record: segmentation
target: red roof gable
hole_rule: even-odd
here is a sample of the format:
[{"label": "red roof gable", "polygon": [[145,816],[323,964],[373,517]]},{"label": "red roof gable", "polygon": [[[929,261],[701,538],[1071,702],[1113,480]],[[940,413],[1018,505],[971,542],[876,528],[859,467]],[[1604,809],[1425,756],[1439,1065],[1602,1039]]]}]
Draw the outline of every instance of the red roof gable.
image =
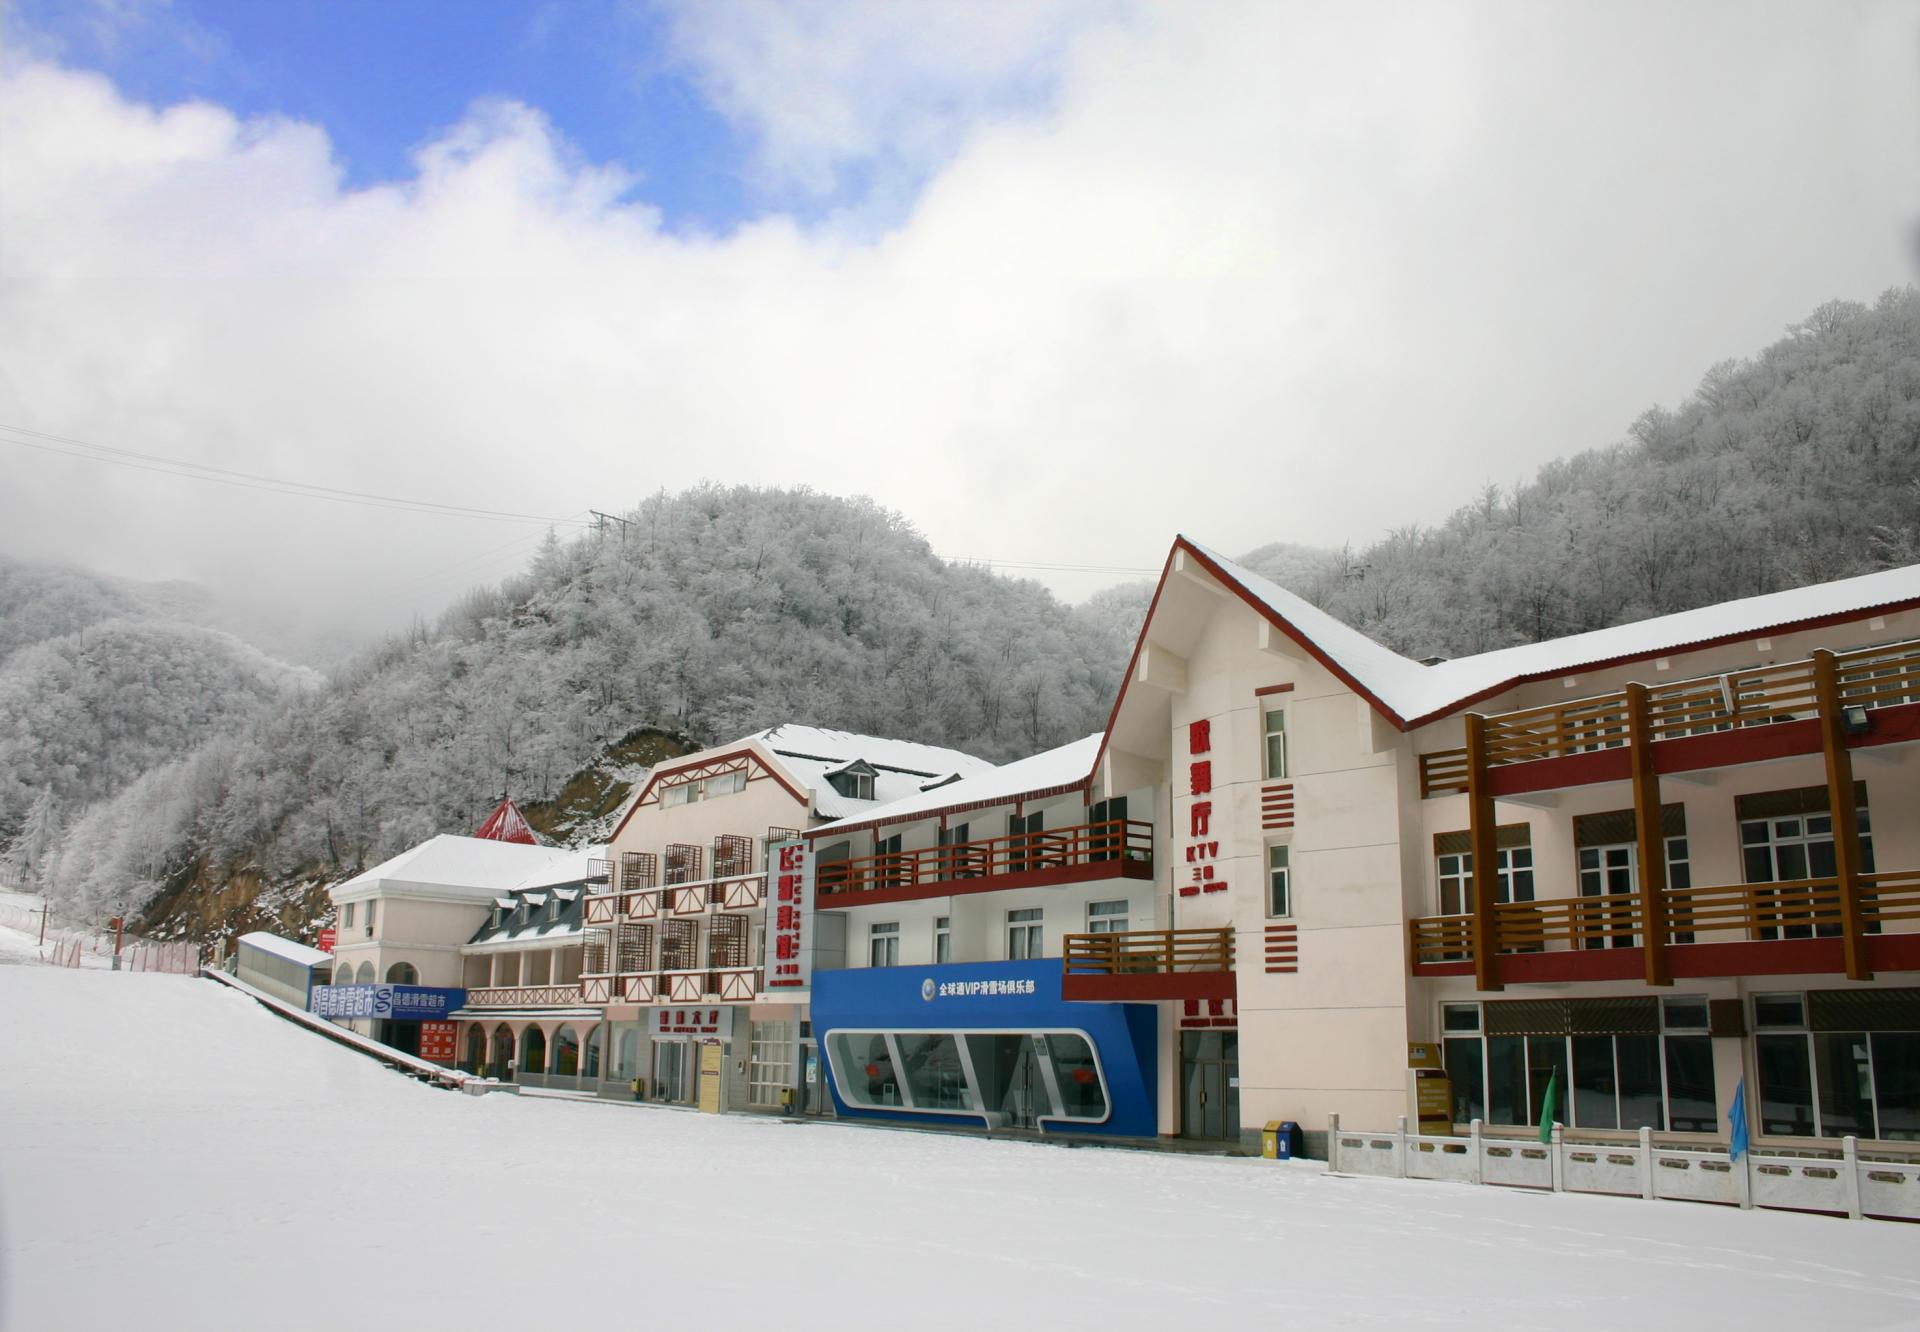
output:
[{"label": "red roof gable", "polygon": [[472,836],[476,838],[531,845],[539,844],[538,839],[530,825],[510,797],[504,798]]}]

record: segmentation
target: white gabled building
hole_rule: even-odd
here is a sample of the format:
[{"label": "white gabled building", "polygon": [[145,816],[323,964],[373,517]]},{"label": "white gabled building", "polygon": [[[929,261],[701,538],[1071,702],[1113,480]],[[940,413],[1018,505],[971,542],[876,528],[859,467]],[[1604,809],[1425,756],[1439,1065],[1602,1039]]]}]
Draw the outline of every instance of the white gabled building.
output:
[{"label": "white gabled building", "polygon": [[1895,570],[1428,666],[1403,658],[1252,572],[1183,537],[1174,543],[1104,736],[809,830],[821,918],[844,921],[847,969],[815,973],[812,1015],[845,1114],[1069,1132],[1250,1141],[1265,1120],[1297,1121],[1317,1147],[1330,1114],[1383,1130],[1413,1113],[1409,1064],[1433,1062],[1450,1076],[1449,1105],[1433,1119],[1533,1135],[1550,1080],[1560,1088],[1555,1117],[1579,1134],[1723,1143],[1734,1089],[1745,1078],[1757,1141],[1813,1149],[1851,1133],[1880,1148],[1920,1139],[1920,749],[1920,568]]}]

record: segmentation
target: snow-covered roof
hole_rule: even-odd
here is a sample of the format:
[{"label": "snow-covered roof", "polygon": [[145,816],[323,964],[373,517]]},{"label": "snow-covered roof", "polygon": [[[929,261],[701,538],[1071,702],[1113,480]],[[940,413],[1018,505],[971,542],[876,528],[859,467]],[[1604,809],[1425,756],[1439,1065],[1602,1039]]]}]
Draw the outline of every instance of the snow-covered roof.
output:
[{"label": "snow-covered roof", "polygon": [[504,891],[534,882],[549,884],[566,880],[554,872],[585,857],[578,851],[442,834],[418,845],[331,889],[336,899],[388,884],[408,884],[484,901]]},{"label": "snow-covered roof", "polygon": [[[774,752],[799,783],[814,790],[816,810],[825,818],[838,819],[856,815],[919,792],[930,782],[993,770],[993,764],[958,750],[822,728],[784,724],[746,737]],[[862,760],[874,770],[874,800],[859,800],[840,794],[827,778]]]},{"label": "snow-covered roof", "polygon": [[1021,796],[1079,785],[1090,777],[1103,735],[1097,733],[1055,748],[928,791],[919,791],[881,805],[863,807],[851,817],[807,831],[811,840],[825,833],[932,816],[942,811],[1009,801]]},{"label": "snow-covered roof", "polygon": [[1284,622],[1315,651],[1403,725],[1412,726],[1449,713],[1470,702],[1532,679],[1548,678],[1606,664],[1676,652],[1839,615],[1860,615],[1899,604],[1920,602],[1920,565],[1741,599],[1560,638],[1525,644],[1426,666],[1386,648],[1266,578],[1183,536],[1180,540]]},{"label": "snow-covered roof", "polygon": [[235,941],[239,945],[245,945],[306,967],[332,964],[334,960],[333,954],[263,931],[256,931],[241,936]]}]

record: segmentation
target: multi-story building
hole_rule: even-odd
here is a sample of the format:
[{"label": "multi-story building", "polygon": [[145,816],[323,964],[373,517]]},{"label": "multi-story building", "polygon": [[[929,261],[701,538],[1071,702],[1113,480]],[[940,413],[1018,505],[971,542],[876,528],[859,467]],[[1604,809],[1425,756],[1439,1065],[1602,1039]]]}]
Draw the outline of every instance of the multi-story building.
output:
[{"label": "multi-story building", "polygon": [[[448,990],[471,984],[478,973],[468,953],[477,933],[499,914],[498,901],[512,900],[513,890],[576,883],[583,877],[585,857],[580,852],[489,838],[439,835],[336,886],[330,893],[336,909],[333,979],[335,986],[401,986]],[[350,1026],[411,1053],[420,1053],[418,1021],[382,1016],[348,1019]],[[553,968],[551,941],[534,960],[521,960],[533,948],[493,952],[489,979],[504,974],[518,984],[523,966],[530,977],[543,965]],[[579,941],[577,925],[572,942],[577,956]]]},{"label": "multi-story building", "polygon": [[817,918],[845,938],[845,968],[814,974],[812,1014],[844,1113],[1060,1131],[1239,1139],[1267,1120],[1390,1126],[1413,1107],[1408,1066],[1436,1052],[1451,1080],[1451,1119],[1520,1131],[1538,1123],[1549,1081],[1561,1088],[1553,1116],[1577,1132],[1718,1136],[1743,1078],[1757,1141],[1810,1147],[1847,1133],[1882,1144],[1920,1138],[1920,821],[1913,817],[1920,739],[1920,568],[1895,570],[1435,664],[1406,660],[1254,573],[1182,537],[1171,552],[1104,735],[806,830]]},{"label": "multi-story building", "polygon": [[[807,1020],[805,975],[769,973],[768,956],[800,938],[799,903],[770,900],[769,849],[795,841],[803,830],[990,767],[958,751],[816,728],[781,726],[656,767],[601,852],[595,852],[571,885],[538,884],[490,895],[488,919],[464,942],[466,1005],[459,1013],[462,1060],[529,1083],[626,1097],[635,1078],[649,1100],[775,1109],[794,1096],[801,1110],[827,1108]],[[807,930],[808,961],[836,962],[830,944]]]}]

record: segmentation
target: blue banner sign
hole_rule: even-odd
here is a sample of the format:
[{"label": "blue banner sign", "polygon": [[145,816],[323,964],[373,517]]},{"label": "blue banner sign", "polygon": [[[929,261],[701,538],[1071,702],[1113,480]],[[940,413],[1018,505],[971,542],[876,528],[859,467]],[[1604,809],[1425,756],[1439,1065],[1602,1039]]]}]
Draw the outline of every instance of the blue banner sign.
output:
[{"label": "blue banner sign", "polygon": [[376,1018],[401,1021],[440,1021],[461,1007],[465,999],[465,989],[396,985],[354,984],[315,986],[311,992],[310,1010],[320,1017],[359,1019]]}]

